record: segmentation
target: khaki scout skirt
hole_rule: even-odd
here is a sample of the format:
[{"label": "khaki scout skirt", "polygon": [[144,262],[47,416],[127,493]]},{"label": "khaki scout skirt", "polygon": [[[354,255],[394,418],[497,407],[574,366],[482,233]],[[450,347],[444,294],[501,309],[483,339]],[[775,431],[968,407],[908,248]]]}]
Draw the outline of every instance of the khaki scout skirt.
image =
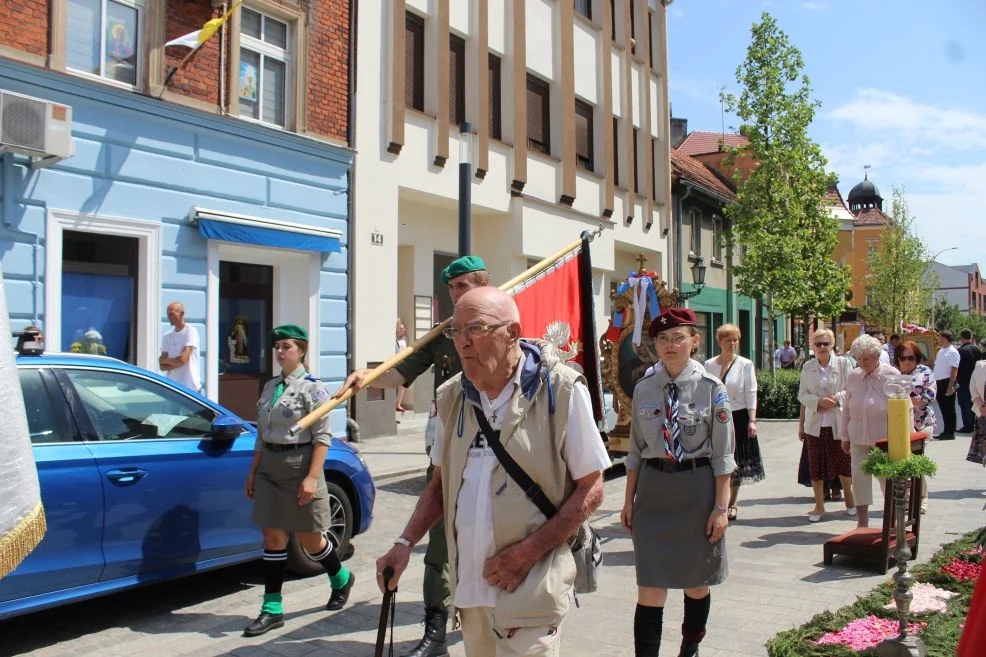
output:
[{"label": "khaki scout skirt", "polygon": [[725,538],[713,544],[709,543],[706,533],[706,524],[714,504],[714,475],[710,466],[673,473],[664,472],[641,463],[632,517],[632,535],[638,586],[678,589],[692,588],[719,584],[726,580],[727,570]]},{"label": "khaki scout skirt", "polygon": [[331,515],[327,489],[324,477],[319,477],[315,498],[308,505],[300,506],[298,500],[300,485],[308,472],[312,454],[311,445],[288,451],[274,452],[266,448],[261,449],[261,460],[254,482],[254,502],[252,520],[255,525],[264,528],[279,529],[293,533],[304,532],[320,532],[329,528]]}]

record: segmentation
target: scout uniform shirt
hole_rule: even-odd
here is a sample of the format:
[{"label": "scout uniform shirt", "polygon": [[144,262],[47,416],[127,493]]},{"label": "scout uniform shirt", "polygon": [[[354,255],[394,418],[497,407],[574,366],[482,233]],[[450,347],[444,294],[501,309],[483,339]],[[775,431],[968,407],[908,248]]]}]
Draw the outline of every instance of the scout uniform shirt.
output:
[{"label": "scout uniform shirt", "polygon": [[[313,424],[311,428],[293,437],[288,430],[311,411],[329,400],[330,395],[324,383],[316,377],[308,373],[303,365],[299,365],[295,371],[286,376],[283,375],[267,382],[258,402],[258,429],[255,452],[263,448],[263,442],[278,444],[295,444],[318,443],[329,445],[331,441],[331,426],[329,414],[325,415]],[[272,403],[276,388],[283,378],[285,385],[284,391],[275,403]]]},{"label": "scout uniform shirt", "polygon": [[[730,474],[735,469],[734,452],[735,442],[730,405],[725,386],[716,378],[706,372],[702,364],[691,358],[674,381],[677,388],[680,432],[679,438],[684,460],[708,457],[715,476]],[[626,468],[638,471],[644,459],[666,458],[663,430],[666,422],[665,405],[667,396],[668,375],[663,369],[641,379],[636,385],[633,396],[630,449],[626,459]]]}]

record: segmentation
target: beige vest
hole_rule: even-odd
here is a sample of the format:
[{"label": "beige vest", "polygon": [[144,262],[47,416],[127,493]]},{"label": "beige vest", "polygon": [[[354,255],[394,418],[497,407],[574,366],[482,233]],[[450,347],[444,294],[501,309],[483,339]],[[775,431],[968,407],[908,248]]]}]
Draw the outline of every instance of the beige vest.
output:
[{"label": "beige vest", "polygon": [[[549,343],[531,340],[542,351],[538,382],[528,387],[529,397],[519,388],[509,401],[500,432],[500,440],[506,450],[542,488],[550,501],[559,509],[575,487],[564,460],[563,451],[573,385],[584,377],[559,361]],[[560,623],[571,606],[576,568],[568,543],[563,543],[533,567],[515,592],[497,591],[495,612],[504,627],[535,627]],[[473,408],[480,408],[464,392],[460,373],[438,389],[438,416],[443,425],[446,443],[442,463],[443,494],[452,592],[454,597],[457,580],[456,512],[469,447],[479,428]],[[490,475],[495,548],[499,551],[524,539],[543,525],[547,520],[498,462]],[[553,397],[554,411],[549,408],[549,396]],[[550,393],[545,381],[546,375],[550,382]]]}]

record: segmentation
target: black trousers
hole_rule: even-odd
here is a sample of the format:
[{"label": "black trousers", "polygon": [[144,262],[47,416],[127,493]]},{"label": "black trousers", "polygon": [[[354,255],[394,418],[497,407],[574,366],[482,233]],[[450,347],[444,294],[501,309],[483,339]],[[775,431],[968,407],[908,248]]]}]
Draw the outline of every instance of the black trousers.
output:
[{"label": "black trousers", "polygon": [[936,398],[941,411],[944,424],[943,434],[947,435],[954,435],[956,427],[956,419],[955,394],[947,395],[950,379],[941,379],[936,382],[937,387]]},{"label": "black trousers", "polygon": [[964,382],[959,381],[959,387],[956,393],[961,416],[961,428],[973,428],[975,424],[975,416],[972,409],[972,404],[971,391],[969,387],[969,382]]}]

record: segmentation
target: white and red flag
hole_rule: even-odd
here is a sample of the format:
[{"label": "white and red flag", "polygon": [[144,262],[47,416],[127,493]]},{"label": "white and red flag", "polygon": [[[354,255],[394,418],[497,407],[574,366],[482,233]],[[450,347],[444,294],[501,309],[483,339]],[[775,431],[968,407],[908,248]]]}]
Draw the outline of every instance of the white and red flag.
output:
[{"label": "white and red flag", "polygon": [[590,248],[591,235],[587,231],[578,245],[529,277],[506,291],[514,296],[520,312],[524,337],[543,339],[553,344],[563,360],[583,373],[586,378],[597,423],[601,422],[603,417],[602,391],[596,329]]}]

